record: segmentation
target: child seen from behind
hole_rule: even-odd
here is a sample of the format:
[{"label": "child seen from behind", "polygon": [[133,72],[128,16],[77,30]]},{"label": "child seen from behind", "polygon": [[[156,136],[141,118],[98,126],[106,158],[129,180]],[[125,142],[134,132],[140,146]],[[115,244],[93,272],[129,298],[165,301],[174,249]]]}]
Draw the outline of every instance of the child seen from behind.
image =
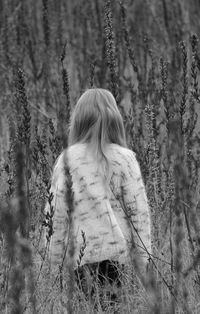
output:
[{"label": "child seen from behind", "polygon": [[[50,261],[55,272],[64,259],[69,258],[66,248],[71,236],[73,240],[74,254],[74,269],[77,270],[87,266],[91,269],[98,269],[98,279],[101,283],[106,278],[111,282],[118,279],[117,266],[126,264],[130,262],[134,240],[136,247],[134,254],[139,256],[145,269],[148,262],[148,252],[151,253],[151,231],[150,212],[140,168],[134,152],[127,148],[123,120],[113,96],[108,90],[97,88],[92,88],[83,93],[76,105],[72,114],[69,129],[68,148],[63,151],[58,158],[53,170],[51,189],[53,195],[52,204],[54,213],[53,218],[53,234],[50,241],[49,253]],[[65,167],[67,163],[72,178],[73,204],[73,211],[72,215],[73,227],[73,235],[68,233],[69,228],[68,209],[66,202],[66,184]],[[77,263],[80,251],[83,245],[83,233],[85,237],[85,246],[79,267]],[[49,212],[49,203],[44,210]]]}]

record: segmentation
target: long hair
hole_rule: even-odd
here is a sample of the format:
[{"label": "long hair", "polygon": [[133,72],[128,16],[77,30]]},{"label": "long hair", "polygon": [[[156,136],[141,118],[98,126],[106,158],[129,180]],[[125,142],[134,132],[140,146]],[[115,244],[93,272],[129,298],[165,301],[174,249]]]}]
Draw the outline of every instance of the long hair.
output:
[{"label": "long hair", "polygon": [[108,143],[114,143],[124,147],[127,147],[124,125],[123,120],[112,93],[105,89],[93,88],[85,91],[79,99],[72,114],[69,129],[69,136],[68,140],[69,146],[78,143],[87,143],[89,151],[92,151],[94,158],[103,166],[105,178],[107,176],[107,182],[110,173],[109,160],[106,154],[106,147]]}]

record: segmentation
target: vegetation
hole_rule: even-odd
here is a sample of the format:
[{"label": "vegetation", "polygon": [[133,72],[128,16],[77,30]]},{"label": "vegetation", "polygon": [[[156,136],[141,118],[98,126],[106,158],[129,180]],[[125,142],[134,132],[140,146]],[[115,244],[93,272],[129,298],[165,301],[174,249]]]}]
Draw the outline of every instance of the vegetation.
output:
[{"label": "vegetation", "polygon": [[[0,303],[0,313],[171,313],[200,313],[200,307],[200,215],[200,95],[199,82],[200,60],[198,43],[200,3],[196,0],[162,0],[144,1],[84,0],[65,1],[1,0],[0,5],[0,131]],[[152,269],[147,278],[143,277],[133,265],[122,270],[122,287],[117,290],[118,303],[112,305],[111,296],[113,287],[95,287],[94,298],[87,299],[75,283],[71,265],[65,266],[56,277],[50,272],[47,257],[48,246],[44,253],[41,249],[41,241],[44,227],[48,230],[48,239],[52,234],[52,223],[53,209],[51,205],[50,180],[52,167],[58,155],[67,144],[68,124],[71,110],[82,92],[92,86],[107,88],[113,92],[124,119],[129,147],[135,151],[140,164],[148,196],[152,218],[152,235],[153,253],[150,257]],[[68,190],[66,200],[73,211],[73,198],[69,173],[67,168]],[[45,216],[44,207],[47,201],[50,205],[50,214]],[[80,257],[84,254],[85,236],[83,232],[83,246]]]}]

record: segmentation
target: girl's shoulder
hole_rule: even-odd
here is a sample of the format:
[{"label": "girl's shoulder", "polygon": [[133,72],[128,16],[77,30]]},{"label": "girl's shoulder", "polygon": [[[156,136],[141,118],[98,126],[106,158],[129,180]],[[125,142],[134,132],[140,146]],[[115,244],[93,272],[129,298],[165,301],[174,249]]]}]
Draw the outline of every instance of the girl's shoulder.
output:
[{"label": "girl's shoulder", "polygon": [[[125,159],[123,158],[127,159],[134,158],[136,154],[135,153],[135,152],[130,149],[126,147],[124,147],[114,143],[110,143],[108,144],[107,145],[107,150],[106,148],[107,153],[111,159],[121,159],[119,158]],[[88,144],[81,143],[77,143],[73,145],[72,145],[67,148],[67,155],[71,157],[72,159],[76,159],[88,152],[87,145]]]},{"label": "girl's shoulder", "polygon": [[[81,143],[76,143],[76,144],[69,146],[66,150],[62,152],[58,158],[58,164],[63,162],[63,156],[67,156],[69,164],[70,165],[72,169],[83,163],[83,160],[89,160],[90,156],[87,155],[88,153],[88,149],[87,144]],[[110,161],[111,161],[119,165],[125,166],[125,164],[133,163],[136,159],[136,155],[135,152],[128,148],[118,145],[119,144],[110,143],[109,145],[108,143],[106,150],[106,154]],[[85,159],[86,155],[89,157]]]},{"label": "girl's shoulder", "polygon": [[108,151],[110,154],[111,159],[118,159],[124,161],[131,161],[131,159],[135,159],[135,152],[128,148],[121,146],[117,144],[112,144],[114,143],[110,144],[109,145]]},{"label": "girl's shoulder", "polygon": [[68,156],[72,156],[72,157],[74,156],[75,157],[85,152],[86,148],[87,145],[83,143],[78,143],[74,144],[68,147],[65,152],[66,152]]}]

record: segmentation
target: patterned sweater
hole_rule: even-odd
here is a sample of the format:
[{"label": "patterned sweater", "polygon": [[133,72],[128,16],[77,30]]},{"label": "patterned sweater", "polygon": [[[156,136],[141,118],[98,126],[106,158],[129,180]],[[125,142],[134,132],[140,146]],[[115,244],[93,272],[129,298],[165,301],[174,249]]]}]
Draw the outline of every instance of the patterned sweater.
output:
[{"label": "patterned sweater", "polygon": [[[58,158],[53,171],[51,187],[53,194],[52,204],[54,209],[53,224],[53,235],[50,242],[49,256],[53,265],[58,265],[62,262],[62,258],[69,238],[68,227],[68,215],[67,206],[65,200],[66,186],[64,166],[64,159],[67,153],[68,163],[73,183],[72,187],[74,194],[74,208],[72,216],[73,222],[73,235],[75,267],[83,241],[82,231],[84,232],[86,240],[86,247],[81,261],[81,265],[109,259],[125,263],[129,261],[132,238],[138,247],[138,252],[143,255],[144,262],[147,262],[148,255],[145,252],[143,244],[151,254],[150,213],[144,186],[139,166],[135,156],[135,153],[128,149],[115,144],[108,144],[107,149],[107,154],[111,163],[111,180],[108,188],[103,178],[101,169],[88,150],[86,144],[75,144],[62,153]],[[49,203],[44,210],[49,212]],[[133,229],[136,228],[137,232]]]}]

